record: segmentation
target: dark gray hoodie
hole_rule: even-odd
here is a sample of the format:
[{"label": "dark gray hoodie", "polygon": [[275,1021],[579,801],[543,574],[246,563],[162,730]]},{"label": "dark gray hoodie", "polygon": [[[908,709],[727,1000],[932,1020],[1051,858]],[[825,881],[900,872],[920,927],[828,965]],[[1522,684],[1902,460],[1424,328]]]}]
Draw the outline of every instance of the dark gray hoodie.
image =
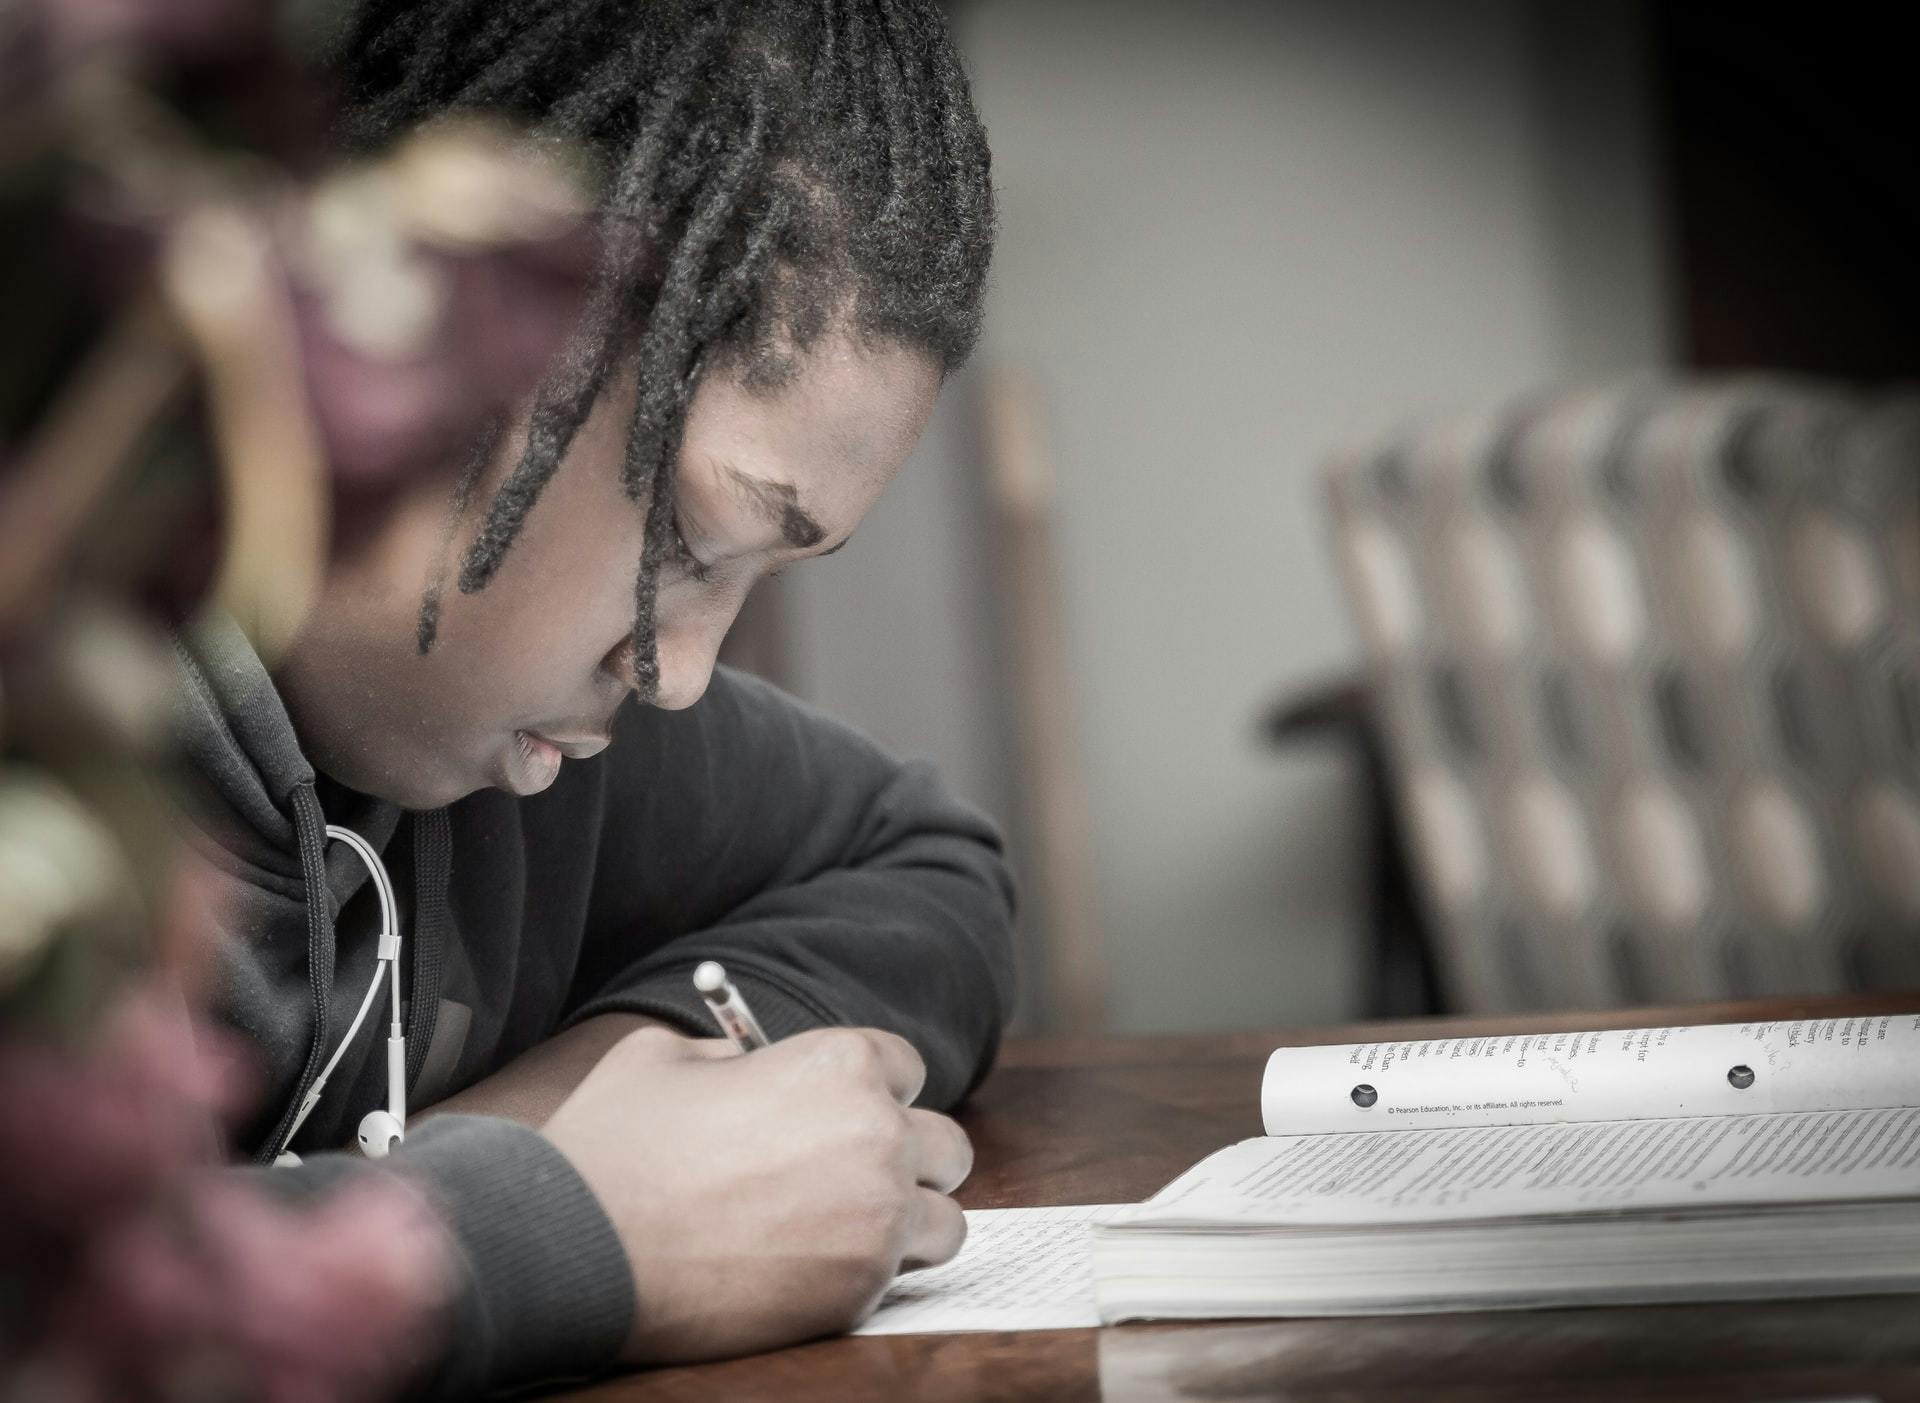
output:
[{"label": "dark gray hoodie", "polygon": [[[773,1037],[828,1023],[875,1026],[901,1033],[927,1060],[926,1105],[955,1104],[987,1069],[1012,1000],[1011,889],[994,828],[943,788],[927,765],[894,761],[862,737],[760,682],[722,669],[699,705],[680,713],[624,706],[607,753],[566,765],[550,790],[526,800],[488,789],[435,812],[410,813],[333,785],[308,765],[271,678],[239,629],[216,617],[177,640],[183,682],[180,733],[200,798],[189,820],[196,842],[239,886],[222,949],[221,1014],[260,1050],[268,1094],[243,1142],[258,1159],[271,1160],[322,1062],[339,1043],[372,976],[378,915],[366,868],[341,844],[325,844],[326,823],[351,827],[383,855],[400,904],[409,1106],[429,1106],[581,1019],[616,1010],[652,1015],[703,1035],[714,1031],[689,980],[698,961],[721,959]],[[466,1273],[434,1391],[454,1397],[607,1367],[636,1311],[630,1271],[606,1215],[566,1160],[539,1133],[493,1117],[444,1116],[417,1129],[385,1164],[421,1181],[454,1231]],[[377,1003],[292,1145],[308,1163],[272,1176],[287,1192],[314,1192],[372,1165],[342,1153],[363,1113],[385,1104],[385,1017]]]}]

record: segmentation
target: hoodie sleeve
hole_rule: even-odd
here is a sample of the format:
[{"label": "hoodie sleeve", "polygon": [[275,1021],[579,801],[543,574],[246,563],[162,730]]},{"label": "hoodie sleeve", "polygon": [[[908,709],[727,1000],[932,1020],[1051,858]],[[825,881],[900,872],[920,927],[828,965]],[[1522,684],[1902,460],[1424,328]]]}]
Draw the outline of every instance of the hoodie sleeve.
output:
[{"label": "hoodie sleeve", "polygon": [[344,1151],[313,1156],[297,1167],[252,1170],[275,1195],[295,1201],[326,1194],[363,1175],[399,1175],[420,1190],[447,1229],[457,1258],[458,1280],[435,1358],[419,1360],[414,1396],[432,1400],[466,1399],[599,1373],[612,1366],[630,1330],[635,1306],[632,1271],[613,1228],[598,1201],[563,1154],[539,1133],[519,1124],[490,1117],[447,1115],[423,1125],[379,1165]]},{"label": "hoodie sleeve", "polygon": [[919,1049],[929,1068],[922,1103],[943,1108],[957,1103],[990,1066],[1013,999],[1012,885],[994,825],[948,790],[928,763],[897,761],[858,733],[755,679],[721,669],[701,704],[681,713],[625,707],[607,761],[607,794],[585,947],[567,1021],[618,1011],[652,1015],[700,1033],[715,1031],[689,976],[703,959],[721,960],[773,1037],[825,1024],[874,1026],[898,1033]]}]

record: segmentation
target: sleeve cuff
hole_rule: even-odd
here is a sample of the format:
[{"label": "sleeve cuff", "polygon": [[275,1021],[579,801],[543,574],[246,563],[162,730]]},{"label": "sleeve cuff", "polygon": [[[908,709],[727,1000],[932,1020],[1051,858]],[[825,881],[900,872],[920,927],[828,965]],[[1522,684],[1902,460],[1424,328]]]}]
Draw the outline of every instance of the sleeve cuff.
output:
[{"label": "sleeve cuff", "polygon": [[536,1131],[509,1121],[489,1117],[452,1115],[435,1118],[413,1133],[389,1163],[421,1184],[449,1227],[462,1255],[465,1278],[449,1324],[449,1351],[428,1395],[449,1399],[601,1372],[613,1364],[631,1328],[636,1303],[631,1269],[612,1225],[592,1192],[560,1151]]},{"label": "sleeve cuff", "polygon": [[[628,977],[620,985],[597,994],[567,1018],[566,1027],[606,1013],[629,1013],[657,1018],[690,1035],[710,1038],[721,1033],[703,998],[692,985],[692,972],[702,960],[698,958],[669,965],[651,966]],[[728,962],[728,974],[771,1039],[776,1040],[815,1028],[838,1025],[843,1021],[803,997],[751,969]]]}]

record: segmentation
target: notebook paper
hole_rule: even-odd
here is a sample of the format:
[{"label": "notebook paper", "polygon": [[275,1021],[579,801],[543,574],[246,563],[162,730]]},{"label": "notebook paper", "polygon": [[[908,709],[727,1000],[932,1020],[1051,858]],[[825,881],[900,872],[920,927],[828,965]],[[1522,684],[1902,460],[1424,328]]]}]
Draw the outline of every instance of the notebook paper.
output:
[{"label": "notebook paper", "polygon": [[893,1285],[874,1313],[854,1334],[891,1334],[1054,1329],[1098,1326],[1090,1270],[1090,1227],[1126,1205],[1085,1205],[1063,1207],[968,1210],[968,1240],[959,1255],[947,1265],[906,1274]]}]

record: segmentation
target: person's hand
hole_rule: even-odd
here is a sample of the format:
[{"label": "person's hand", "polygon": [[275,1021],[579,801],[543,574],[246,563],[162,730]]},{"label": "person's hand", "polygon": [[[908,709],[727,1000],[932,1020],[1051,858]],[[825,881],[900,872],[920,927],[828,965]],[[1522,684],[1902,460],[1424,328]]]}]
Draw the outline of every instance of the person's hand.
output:
[{"label": "person's hand", "polygon": [[638,1308],[624,1356],[628,1362],[680,1362],[738,1355],[845,1330],[866,1316],[897,1271],[949,1261],[965,1239],[965,1218],[949,1195],[971,1169],[972,1151],[964,1132],[950,1118],[909,1106],[924,1081],[925,1065],[904,1039],[871,1029],[828,1029],[801,1034],[745,1056],[651,1028],[627,1035],[606,1054],[547,1123],[545,1133],[575,1166],[607,1211],[633,1265]]}]

